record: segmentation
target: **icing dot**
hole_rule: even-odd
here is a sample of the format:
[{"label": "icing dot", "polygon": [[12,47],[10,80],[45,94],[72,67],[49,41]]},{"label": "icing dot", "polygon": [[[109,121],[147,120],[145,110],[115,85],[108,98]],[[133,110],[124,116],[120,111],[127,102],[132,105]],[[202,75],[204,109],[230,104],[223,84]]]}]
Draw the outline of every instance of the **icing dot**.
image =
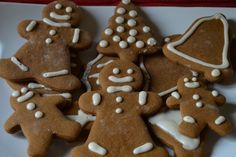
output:
[{"label": "icing dot", "polygon": [[139,48],[143,48],[145,44],[144,43],[143,41],[137,41],[136,43],[136,47]]},{"label": "icing dot", "polygon": [[211,75],[214,77],[219,77],[221,73],[219,69],[214,69],[211,71]]},{"label": "icing dot", "polygon": [[27,110],[34,110],[36,107],[37,106],[33,103],[28,103],[26,107]]},{"label": "icing dot", "polygon": [[113,74],[119,74],[120,73],[120,69],[116,68],[113,69]]},{"label": "icing dot", "polygon": [[106,40],[102,40],[99,42],[99,46],[104,48],[108,47],[108,43],[109,44]]},{"label": "icing dot", "polygon": [[118,16],[118,18],[117,16],[115,20],[117,24],[121,24],[124,23],[124,18],[120,16]]},{"label": "icing dot", "polygon": [[116,36],[113,36],[113,40],[114,42],[118,42],[122,39],[117,35],[114,35]]},{"label": "icing dot", "polygon": [[120,108],[118,108],[114,111],[119,114],[123,112],[124,111]]},{"label": "icing dot", "polygon": [[61,9],[62,7],[62,5],[58,3],[55,5],[56,10],[57,9]]},{"label": "icing dot", "polygon": [[125,28],[122,26],[118,26],[116,30],[117,30],[117,32],[121,33],[125,31]]},{"label": "icing dot", "polygon": [[203,105],[204,104],[200,101],[199,101],[197,102],[196,103],[196,107],[201,108]]},{"label": "icing dot", "polygon": [[130,0],[122,0],[122,3],[125,4],[129,4],[130,2]]},{"label": "icing dot", "polygon": [[134,70],[132,69],[128,69],[127,72],[127,74],[133,74]]},{"label": "icing dot", "polygon": [[138,32],[136,29],[132,29],[129,31],[129,35],[132,36],[136,36]]},{"label": "icing dot", "polygon": [[120,103],[124,100],[123,99],[121,96],[117,96],[116,98],[116,102],[119,103]]},{"label": "icing dot", "polygon": [[52,43],[52,39],[50,38],[48,38],[45,40],[46,44],[51,44]]},{"label": "icing dot", "polygon": [[108,29],[105,29],[104,33],[107,35],[112,35],[113,34],[113,30],[110,28],[106,28]]},{"label": "icing dot", "polygon": [[199,100],[200,98],[201,97],[197,94],[194,94],[192,98],[195,100]]},{"label": "icing dot", "polygon": [[132,36],[130,36],[127,38],[127,42],[131,44],[135,42],[136,40],[136,38]]},{"label": "icing dot", "polygon": [[127,11],[123,8],[118,8],[116,12],[119,14],[123,14]]},{"label": "icing dot", "polygon": [[150,27],[146,26],[143,27],[143,32],[147,33],[150,32],[151,28],[150,30]]},{"label": "icing dot", "polygon": [[128,26],[132,27],[136,26],[136,21],[133,19],[129,19],[127,23],[128,25]]},{"label": "icing dot", "polygon": [[184,116],[183,119],[185,122],[190,123],[195,123],[195,119],[193,117],[189,116]]},{"label": "icing dot", "polygon": [[219,116],[215,121],[216,126],[217,125],[220,125],[227,119],[223,116]]},{"label": "icing dot", "polygon": [[96,81],[97,86],[98,85],[100,85],[100,82],[98,78]]},{"label": "icing dot", "polygon": [[56,31],[54,30],[50,30],[49,33],[52,37],[53,36],[56,34]]},{"label": "icing dot", "polygon": [[189,79],[188,78],[184,78],[184,82],[189,82]]},{"label": "icing dot", "polygon": [[39,111],[38,110],[35,114],[35,118],[39,119],[43,117],[43,112]]},{"label": "icing dot", "polygon": [[11,95],[11,96],[16,97],[20,96],[20,92],[18,91],[13,91]]},{"label": "icing dot", "polygon": [[119,44],[120,47],[123,48],[123,49],[128,47],[128,43],[125,41],[120,41]]},{"label": "icing dot", "polygon": [[215,97],[219,96],[219,92],[215,90],[213,90],[212,93],[213,96]]},{"label": "icing dot", "polygon": [[167,43],[170,42],[171,39],[168,37],[163,40]]},{"label": "icing dot", "polygon": [[192,79],[193,82],[196,82],[197,80],[196,76],[195,78],[194,76]]},{"label": "icing dot", "polygon": [[152,38],[150,38],[147,40],[147,44],[151,46],[158,44],[157,43],[156,39]]},{"label": "icing dot", "polygon": [[67,13],[71,13],[72,11],[72,7],[66,7],[66,11]]},{"label": "icing dot", "polygon": [[21,89],[21,93],[25,94],[28,90],[28,88],[24,87],[22,88]]},{"label": "icing dot", "polygon": [[172,96],[177,99],[180,99],[181,96],[180,95],[177,91],[175,91],[171,93],[171,97]]},{"label": "icing dot", "polygon": [[138,11],[132,10],[130,11],[129,12],[129,16],[134,17],[136,17],[138,13],[136,12]]}]

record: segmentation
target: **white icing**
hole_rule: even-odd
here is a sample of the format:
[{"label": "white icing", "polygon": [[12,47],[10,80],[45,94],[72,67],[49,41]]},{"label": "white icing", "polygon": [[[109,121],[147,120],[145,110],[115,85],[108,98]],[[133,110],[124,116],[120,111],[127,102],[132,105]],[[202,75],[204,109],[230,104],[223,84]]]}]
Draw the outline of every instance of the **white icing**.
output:
[{"label": "white icing", "polygon": [[100,73],[99,75],[99,73],[94,73],[96,74],[89,75],[89,78],[99,78]]},{"label": "white icing", "polygon": [[46,90],[53,90],[49,88],[42,84],[34,83],[29,83],[28,86],[29,89],[35,89],[44,88]]},{"label": "white icing", "polygon": [[118,114],[119,114],[123,112],[124,111],[120,108],[118,108],[114,111]]},{"label": "white icing", "polygon": [[177,88],[176,86],[174,87],[173,87],[165,91],[163,91],[157,94],[160,96],[161,96],[161,97],[166,95],[178,89]]},{"label": "white icing", "polygon": [[133,77],[129,76],[122,77],[110,76],[107,78],[112,82],[117,83],[121,83],[132,82],[133,81]]},{"label": "white icing", "polygon": [[98,85],[100,85],[100,82],[98,78],[96,81],[97,86]]},{"label": "white icing", "polygon": [[120,69],[118,68],[113,68],[112,72],[114,73],[112,74],[119,74],[120,73]]},{"label": "white icing", "polygon": [[183,117],[183,121],[184,121],[188,123],[192,123],[191,124],[195,123],[195,119],[193,117],[189,116],[185,116]]},{"label": "white icing", "polygon": [[59,3],[58,2],[55,6],[56,9],[61,9],[62,7],[63,6]]},{"label": "white icing", "polygon": [[116,29],[117,32],[121,33],[125,31],[125,28],[122,26],[118,26]]},{"label": "white icing", "polygon": [[57,31],[56,33],[56,30],[50,30],[49,33],[49,35],[53,36],[56,35]]},{"label": "white icing", "polygon": [[136,42],[136,38],[132,36],[130,36],[127,38],[127,42],[131,44],[135,42]]},{"label": "white icing", "polygon": [[133,10],[129,11],[129,16],[134,17],[136,17],[138,15],[137,11]]},{"label": "white icing", "polygon": [[151,28],[150,30],[150,27],[146,26],[143,27],[143,32],[147,33],[150,32]]},{"label": "white icing", "polygon": [[221,73],[219,69],[214,69],[211,71],[211,75],[214,77],[218,77],[222,74]]},{"label": "white icing", "polygon": [[130,68],[127,70],[127,74],[133,74],[134,72],[134,70]]},{"label": "white icing", "polygon": [[35,104],[31,102],[32,103],[28,103],[26,107],[27,110],[33,110],[37,107],[36,106]]},{"label": "white icing", "polygon": [[219,92],[215,90],[213,90],[212,93],[213,96],[215,97],[219,96]]},{"label": "white icing", "polygon": [[118,8],[116,12],[119,14],[123,15],[124,13],[125,15],[126,9],[122,8]]},{"label": "white icing", "polygon": [[148,93],[144,91],[140,91],[142,92],[139,92],[139,100],[138,101],[140,105],[145,105],[147,101]]},{"label": "white icing", "polygon": [[49,14],[51,18],[53,18],[59,20],[69,20],[71,17],[68,15],[60,15],[55,12],[50,12],[50,14]]},{"label": "white icing", "polygon": [[196,76],[195,78],[194,76],[192,79],[193,82],[196,82],[197,80]]},{"label": "white icing", "polygon": [[[215,14],[214,16],[201,18],[202,19],[197,20],[187,32],[178,40],[167,44],[167,49],[171,51],[171,52],[192,62],[194,62],[201,65],[212,68],[219,69],[227,68],[229,65],[229,63],[227,57],[229,43],[228,30],[228,25],[227,21],[222,14]],[[217,17],[219,17],[219,21],[220,19],[223,24],[224,28],[224,45],[222,55],[222,64],[217,65],[208,63],[196,58],[190,56],[176,49],[176,47],[184,43],[195,31],[198,27],[200,25],[204,22],[207,21],[215,19]]]},{"label": "white icing", "polygon": [[112,37],[114,38],[112,38],[114,42],[119,42],[121,40],[120,36],[116,35],[114,36]]},{"label": "white icing", "polygon": [[13,91],[11,95],[11,96],[16,97],[20,96],[20,92],[18,91]]},{"label": "white icing", "polygon": [[38,23],[34,20],[32,21],[27,25],[26,30],[27,32],[31,32],[35,27],[37,24]]},{"label": "white icing", "polygon": [[117,96],[115,100],[116,100],[117,103],[121,103],[123,100],[124,99],[120,96]]},{"label": "white icing", "polygon": [[52,39],[51,38],[47,38],[45,41],[46,44],[51,44],[52,43]]},{"label": "white icing", "polygon": [[124,18],[122,16],[118,16],[118,18],[117,16],[115,20],[117,24],[123,24],[124,22]]},{"label": "white icing", "polygon": [[182,134],[178,131],[179,125],[181,122],[182,121],[180,111],[172,110],[162,113],[159,113],[149,119],[148,121],[152,124],[157,126],[161,129],[167,133],[175,139],[180,143],[181,143],[183,148],[187,150],[194,150],[199,147],[200,142],[200,138],[191,138]]},{"label": "white icing", "polygon": [[60,22],[60,23],[52,21],[51,20],[47,18],[43,18],[43,22],[44,22],[49,25],[51,26],[60,27],[71,27],[71,24],[67,22]]},{"label": "white icing", "polygon": [[78,43],[80,35],[80,30],[81,29],[78,28],[74,29],[74,33],[72,41],[72,43],[76,44],[74,43]]},{"label": "white icing", "polygon": [[133,154],[135,155],[147,152],[151,150],[152,150],[153,146],[153,144],[151,143],[145,143],[145,144],[138,147],[133,150]]},{"label": "white icing", "polygon": [[157,44],[157,43],[156,39],[152,38],[150,38],[147,40],[147,44],[151,46],[153,46]]},{"label": "white icing", "polygon": [[26,101],[33,97],[34,93],[31,91],[28,92],[24,95],[21,96],[17,98],[17,102],[21,103],[22,102]]},{"label": "white icing", "polygon": [[11,57],[11,61],[23,71],[25,72],[29,70],[29,68],[18,60],[16,57]]},{"label": "white icing", "polygon": [[65,69],[63,70],[51,72],[46,72],[41,75],[46,78],[61,76],[64,75],[66,75],[70,72],[69,71]]},{"label": "white icing", "polygon": [[109,36],[113,34],[113,30],[110,28],[106,28],[104,32],[106,34],[104,35],[109,35]]},{"label": "white icing", "polygon": [[165,43],[167,43],[171,41],[172,40],[168,37],[164,39]]},{"label": "white icing", "polygon": [[127,85],[123,86],[110,86],[107,88],[107,92],[109,93],[122,92],[131,92],[133,90],[131,86]]},{"label": "white icing", "polygon": [[198,82],[186,82],[184,83],[185,87],[190,88],[196,88],[200,87],[200,83]]},{"label": "white icing", "polygon": [[90,142],[88,145],[88,149],[91,151],[100,155],[104,155],[103,156],[107,154],[107,150],[101,146],[94,142]]},{"label": "white icing", "polygon": [[61,96],[66,99],[68,99],[72,98],[72,95],[69,93],[58,93],[56,94],[43,94],[42,96],[48,97],[49,96]]},{"label": "white icing", "polygon": [[113,62],[113,60],[110,60],[104,63],[101,63],[97,65],[97,68],[102,68]]},{"label": "white icing", "polygon": [[139,48],[143,48],[145,45],[143,41],[137,41],[136,43],[136,47]]},{"label": "white icing", "polygon": [[193,76],[196,77],[198,77],[199,73],[198,75],[198,72],[191,70],[193,71],[191,71]]},{"label": "white icing", "polygon": [[105,40],[101,40],[99,43],[99,46],[103,48],[104,48],[108,47],[109,43],[109,42]]},{"label": "white icing", "polygon": [[119,44],[120,48],[124,49],[128,47],[128,43],[125,41],[120,41]]},{"label": "white icing", "polygon": [[67,13],[71,13],[73,11],[72,7],[66,7],[66,11]]},{"label": "white icing", "polygon": [[216,118],[218,119],[215,120],[215,124],[217,125],[221,125],[224,121],[225,123],[226,118],[224,116],[220,116]]},{"label": "white icing", "polygon": [[136,26],[136,22],[137,23],[134,19],[129,19],[127,22],[128,26],[132,27]]},{"label": "white icing", "polygon": [[24,87],[21,88],[21,93],[24,94],[27,92],[28,92],[28,88]]},{"label": "white icing", "polygon": [[197,101],[199,102],[196,102],[196,107],[200,108],[203,107],[203,103],[201,101]]},{"label": "white icing", "polygon": [[171,97],[172,96],[177,99],[180,99],[181,98],[181,94],[180,96],[179,92],[175,91],[171,93]]},{"label": "white icing", "polygon": [[96,116],[95,116],[88,114],[84,113],[82,110],[78,110],[78,115],[67,115],[67,119],[68,118],[71,120],[73,120],[79,123],[82,127],[89,122],[95,121],[96,120]]},{"label": "white icing", "polygon": [[35,113],[35,118],[38,119],[42,118],[44,114],[42,113],[44,112],[38,111]]},{"label": "white icing", "polygon": [[96,106],[100,104],[102,98],[101,95],[102,94],[96,93],[95,92],[92,96],[92,101],[94,106]]},{"label": "white icing", "polygon": [[135,29],[131,29],[130,31],[129,29],[129,35],[132,36],[136,36],[138,33],[139,32]]},{"label": "white icing", "polygon": [[192,98],[194,99],[192,100],[199,100],[200,98],[201,97],[197,94],[194,94]]},{"label": "white icing", "polygon": [[132,1],[130,0],[122,0],[122,3],[124,4],[128,4]]},{"label": "white icing", "polygon": [[188,78],[184,78],[184,82],[189,82],[189,79]]}]

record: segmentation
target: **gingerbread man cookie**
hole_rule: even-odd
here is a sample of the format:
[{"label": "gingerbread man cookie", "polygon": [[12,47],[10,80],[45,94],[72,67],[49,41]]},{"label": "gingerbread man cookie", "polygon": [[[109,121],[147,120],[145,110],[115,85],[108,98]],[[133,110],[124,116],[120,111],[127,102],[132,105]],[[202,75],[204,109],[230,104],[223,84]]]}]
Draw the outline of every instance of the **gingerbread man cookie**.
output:
[{"label": "gingerbread man cookie", "polygon": [[97,47],[98,52],[106,55],[115,56],[119,56],[123,60],[138,61],[138,55],[145,55],[149,54],[154,53],[161,49],[160,43],[153,37],[152,31],[150,27],[145,24],[144,19],[140,14],[137,7],[131,3],[131,0],[122,0],[118,5],[115,10],[114,16],[109,19],[109,25],[104,31],[102,35],[102,39],[99,43]]},{"label": "gingerbread man cookie", "polygon": [[152,139],[149,134],[148,130],[142,118],[143,117],[147,117],[157,112],[160,108],[162,104],[161,98],[156,95],[156,93],[143,91],[139,92],[134,92],[141,88],[142,84],[142,72],[136,65],[128,61],[117,60],[104,67],[100,74],[99,80],[101,84],[102,90],[86,92],[79,98],[79,106],[84,112],[96,115],[96,119],[93,125],[87,140],[84,144],[73,149],[72,154],[73,157],[84,156],[88,156],[92,157],[99,156],[104,156],[111,157],[118,156],[135,157],[133,156],[148,157],[157,156],[164,157],[168,156],[167,152],[161,147],[154,146]]},{"label": "gingerbread man cookie", "polygon": [[67,141],[75,140],[78,136],[81,130],[81,126],[77,123],[71,121],[64,117],[59,108],[65,107],[66,103],[64,98],[60,96],[43,97],[31,91],[24,93],[17,91],[13,91],[11,99],[11,105],[15,111],[7,121],[5,124],[5,130],[10,133],[15,133],[21,129],[27,139],[29,143],[28,150],[28,155],[31,157],[41,157],[45,155],[51,143],[54,136],[58,137]]},{"label": "gingerbread man cookie", "polygon": [[[30,20],[26,20],[21,22],[18,27],[18,31],[21,36],[28,40],[16,53],[14,56],[8,59],[0,59],[0,76],[8,80],[19,82],[20,81],[33,80],[49,87],[55,90],[63,91],[67,91],[75,89],[80,88],[80,82],[75,76],[71,74],[70,55],[69,47],[78,49],[82,49],[87,47],[91,44],[91,39],[88,33],[78,28],[71,28],[70,25],[76,26],[78,23],[77,15],[80,16],[79,8],[74,3],[70,1],[66,1],[62,0],[62,1],[53,2],[46,6],[43,13],[44,13],[50,10],[51,12],[49,13],[51,18],[50,22],[44,19],[49,19],[45,16],[42,21]],[[54,22],[51,22],[53,18]]]},{"label": "gingerbread man cookie", "polygon": [[207,85],[204,81],[200,80],[196,77],[188,78],[190,77],[183,77],[178,80],[177,87],[178,91],[172,93],[170,97],[166,101],[168,107],[173,108],[179,108],[182,116],[182,121],[179,126],[179,131],[185,135],[191,137],[195,137],[199,136],[202,130],[207,126],[220,135],[224,135],[228,133],[232,130],[232,125],[230,121],[220,114],[218,106],[225,104],[225,97],[219,94],[219,92],[215,90],[211,91],[207,89]]},{"label": "gingerbread man cookie", "polygon": [[178,63],[186,66],[198,72],[202,73],[207,80],[212,82],[224,80],[225,79],[232,75],[232,67],[231,67],[228,54],[229,50],[229,45],[230,41],[229,36],[228,23],[225,17],[221,14],[216,14],[209,17],[204,17],[199,19],[194,22],[186,32],[175,40],[176,41],[167,42],[163,49],[165,55],[171,60]]}]

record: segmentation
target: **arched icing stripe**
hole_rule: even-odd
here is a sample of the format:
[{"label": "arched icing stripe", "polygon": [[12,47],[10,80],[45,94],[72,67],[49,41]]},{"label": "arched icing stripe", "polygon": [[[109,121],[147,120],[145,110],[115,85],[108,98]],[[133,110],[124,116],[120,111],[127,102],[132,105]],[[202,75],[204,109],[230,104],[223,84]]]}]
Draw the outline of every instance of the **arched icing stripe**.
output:
[{"label": "arched icing stripe", "polygon": [[[223,69],[229,67],[229,63],[227,57],[228,48],[229,44],[228,27],[228,23],[224,16],[220,14],[215,14],[214,16],[206,17],[199,19],[180,39],[174,42],[169,42],[171,43],[167,44],[167,49],[173,53],[185,59],[196,63],[207,67],[218,69]],[[212,20],[214,19],[219,19],[222,21],[224,28],[224,46],[222,54],[222,64],[218,64],[218,65],[208,63],[198,59],[190,56],[182,52],[177,50],[175,47],[180,45],[184,43],[192,34],[197,28],[200,24],[206,21]]]}]

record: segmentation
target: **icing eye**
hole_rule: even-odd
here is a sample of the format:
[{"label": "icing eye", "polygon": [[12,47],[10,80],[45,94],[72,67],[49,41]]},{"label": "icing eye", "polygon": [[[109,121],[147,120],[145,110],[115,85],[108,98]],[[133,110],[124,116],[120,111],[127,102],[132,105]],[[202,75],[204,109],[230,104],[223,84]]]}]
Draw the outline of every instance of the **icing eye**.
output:
[{"label": "icing eye", "polygon": [[127,72],[129,74],[133,74],[134,72],[134,70],[132,69],[128,69]]},{"label": "icing eye", "polygon": [[197,80],[196,76],[195,78],[194,76],[192,79],[193,82],[196,82]]},{"label": "icing eye", "polygon": [[59,3],[58,2],[55,6],[56,9],[61,9],[62,7],[63,6]]},{"label": "icing eye", "polygon": [[71,13],[72,11],[72,7],[66,7],[66,11],[67,13]]},{"label": "icing eye", "polygon": [[113,74],[119,74],[120,73],[120,69],[116,68],[113,69]]},{"label": "icing eye", "polygon": [[190,80],[188,78],[184,78],[184,82],[188,82]]}]

